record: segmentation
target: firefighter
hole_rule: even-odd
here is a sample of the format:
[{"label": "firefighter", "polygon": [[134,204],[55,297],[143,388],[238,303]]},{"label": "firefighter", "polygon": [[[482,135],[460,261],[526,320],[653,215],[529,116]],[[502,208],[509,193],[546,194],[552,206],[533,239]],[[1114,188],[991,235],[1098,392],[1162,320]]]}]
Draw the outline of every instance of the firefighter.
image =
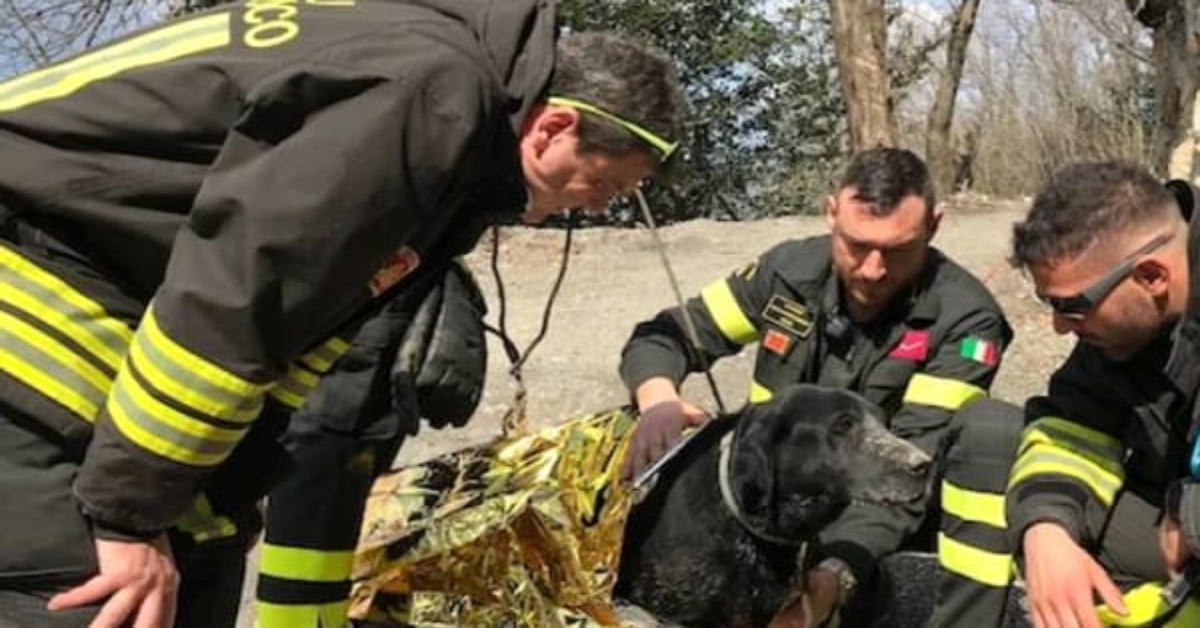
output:
[{"label": "firefighter", "polygon": [[[968,475],[959,474],[961,460],[992,460],[990,445],[1008,434],[1013,443],[1021,426],[962,420],[964,408],[986,396],[1012,331],[985,285],[929,244],[942,218],[925,164],[908,150],[880,148],[855,155],[823,209],[831,234],[779,244],[745,267],[712,284],[687,303],[699,343],[690,340],[681,312],[674,307],[637,326],[623,352],[620,372],[642,414],[626,462],[626,475],[635,475],[664,453],[686,426],[699,424],[707,417],[678,394],[684,376],[754,343],[757,355],[748,402],[762,402],[785,384],[805,382],[855,390],[887,411],[891,430],[937,458],[946,470],[941,493],[944,536],[940,539],[941,561],[947,573],[941,586],[957,595],[955,609],[969,607],[960,600],[1004,596],[1008,557],[989,552],[1004,532],[987,507],[999,502],[1009,458],[997,456],[1000,466],[976,465]],[[929,503],[898,505],[854,504],[810,546],[806,580],[815,620],[805,624],[798,603],[779,613],[775,626],[818,625],[837,611],[844,625],[868,625],[871,606],[881,606],[877,560],[921,536]]]},{"label": "firefighter", "polygon": [[558,40],[553,3],[535,0],[501,2],[328,0],[261,2],[250,0],[184,18],[0,85],[0,433],[0,626],[171,626],[180,586],[180,626],[230,626],[206,593],[226,600],[228,592],[188,590],[222,578],[223,560],[209,561],[205,546],[223,543],[244,550],[258,514],[249,507],[276,479],[261,470],[290,414],[354,340],[357,329],[425,272],[439,271],[472,244],[486,222],[536,219],[569,208],[603,209],[608,200],[663,169],[675,152],[679,92],[669,60],[634,43],[610,36],[581,34]]},{"label": "firefighter", "polygon": [[[1187,221],[1195,206],[1194,190],[1182,180],[1164,185],[1142,167],[1116,162],[1071,164],[1054,174],[1040,191],[1025,219],[1014,227],[1013,262],[1031,275],[1038,297],[1052,309],[1054,331],[1074,334],[1079,341],[1050,380],[1047,392],[1025,403],[1026,426],[1011,476],[1006,508],[1011,544],[1020,553],[1032,619],[1037,628],[1121,626],[1200,626],[1200,605],[1186,593],[1187,580],[1177,580],[1169,597],[1161,595],[1169,580],[1195,575],[1188,565],[1200,544],[1194,536],[1200,519],[1191,494],[1175,498],[1185,506],[1164,509],[1166,491],[1176,480],[1200,473],[1200,458],[1192,458],[1200,374],[1196,290],[1197,227]],[[1161,520],[1166,526],[1161,540],[1157,531]]]}]

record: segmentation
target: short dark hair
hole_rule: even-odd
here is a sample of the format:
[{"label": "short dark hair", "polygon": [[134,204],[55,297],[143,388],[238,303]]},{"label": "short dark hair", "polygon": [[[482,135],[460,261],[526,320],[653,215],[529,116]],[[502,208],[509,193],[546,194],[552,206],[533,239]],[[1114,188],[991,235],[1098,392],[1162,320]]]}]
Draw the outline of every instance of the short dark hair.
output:
[{"label": "short dark hair", "polygon": [[[610,33],[589,32],[566,35],[558,42],[556,62],[549,95],[580,100],[642,127],[672,142],[679,140],[684,104],[677,76],[671,60],[659,50]],[[658,161],[661,156],[635,135],[595,114],[580,111],[579,137],[581,150],[621,154],[636,150],[649,152]]]},{"label": "short dark hair", "polygon": [[854,188],[856,199],[868,204],[873,215],[886,216],[893,212],[902,199],[912,195],[919,195],[927,205],[927,210],[932,210],[936,204],[936,194],[926,165],[921,158],[907,149],[891,148],[873,148],[858,153],[847,166],[838,184],[838,189]]},{"label": "short dark hair", "polygon": [[1102,238],[1132,227],[1147,225],[1170,217],[1179,211],[1173,195],[1146,169],[1130,163],[1118,161],[1080,162],[1066,166],[1054,173],[1037,194],[1025,220],[1014,225],[1011,264],[1019,268],[1037,266],[1073,258],[1089,248]]}]

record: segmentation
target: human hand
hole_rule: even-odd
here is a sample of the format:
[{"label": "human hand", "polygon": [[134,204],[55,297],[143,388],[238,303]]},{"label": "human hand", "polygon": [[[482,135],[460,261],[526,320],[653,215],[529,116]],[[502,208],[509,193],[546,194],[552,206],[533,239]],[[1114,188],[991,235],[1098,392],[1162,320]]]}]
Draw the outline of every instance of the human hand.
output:
[{"label": "human hand", "polygon": [[1179,522],[1174,520],[1169,516],[1164,517],[1159,529],[1159,547],[1165,564],[1169,572],[1173,576],[1181,572],[1190,554],[1185,542]]},{"label": "human hand", "polygon": [[1093,591],[1097,592],[1106,606],[1115,614],[1123,616],[1128,614],[1119,589],[1108,576],[1103,567],[1077,544],[1063,527],[1056,523],[1044,522],[1031,525],[1023,534],[1023,549],[1026,561],[1025,578],[1031,618],[1035,628],[1102,628],[1094,602]]},{"label": "human hand", "polygon": [[678,441],[686,427],[700,425],[708,419],[707,414],[695,406],[680,399],[673,384],[664,378],[655,378],[639,386],[636,396],[640,413],[640,417],[633,433],[622,468],[622,477],[627,480],[635,478],[662,456]]},{"label": "human hand", "polygon": [[794,594],[781,608],[772,619],[767,628],[815,628],[823,625],[836,610],[840,593],[836,576],[832,573],[815,567],[806,574],[804,591]]},{"label": "human hand", "polygon": [[49,602],[47,607],[51,612],[106,601],[88,628],[169,628],[173,626],[179,578],[165,534],[148,541],[131,541],[95,539],[99,573],[84,584],[55,596]]}]

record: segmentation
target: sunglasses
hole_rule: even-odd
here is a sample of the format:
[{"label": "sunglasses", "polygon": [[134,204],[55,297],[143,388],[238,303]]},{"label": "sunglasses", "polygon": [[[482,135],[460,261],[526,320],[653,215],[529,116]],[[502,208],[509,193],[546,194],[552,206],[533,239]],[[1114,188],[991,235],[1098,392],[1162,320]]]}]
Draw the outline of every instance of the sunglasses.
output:
[{"label": "sunglasses", "polygon": [[1081,292],[1070,296],[1052,296],[1038,295],[1039,299],[1048,306],[1057,314],[1065,318],[1078,320],[1083,318],[1121,282],[1131,274],[1142,256],[1151,252],[1164,244],[1171,238],[1171,234],[1161,234],[1148,242],[1125,258],[1119,265],[1106,273]]},{"label": "sunglasses", "polygon": [[667,162],[679,146],[677,142],[671,142],[642,126],[618,116],[599,107],[576,99],[558,96],[552,96],[547,99],[548,104],[559,106],[569,107],[596,115],[624,129],[644,142],[658,153],[660,162]]}]

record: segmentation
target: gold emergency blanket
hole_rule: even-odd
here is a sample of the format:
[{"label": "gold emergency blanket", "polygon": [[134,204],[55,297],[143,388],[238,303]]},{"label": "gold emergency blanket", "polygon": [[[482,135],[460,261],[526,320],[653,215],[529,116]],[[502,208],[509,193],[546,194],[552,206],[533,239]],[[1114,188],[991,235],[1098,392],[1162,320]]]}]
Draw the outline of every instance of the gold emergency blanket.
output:
[{"label": "gold emergency blanket", "polygon": [[370,495],[355,561],[351,617],[422,626],[572,626],[620,624],[611,603],[624,526],[632,500],[626,484],[616,481],[634,419],[627,411],[619,410],[573,419],[563,425],[442,456],[423,464],[396,470],[377,480]]}]

